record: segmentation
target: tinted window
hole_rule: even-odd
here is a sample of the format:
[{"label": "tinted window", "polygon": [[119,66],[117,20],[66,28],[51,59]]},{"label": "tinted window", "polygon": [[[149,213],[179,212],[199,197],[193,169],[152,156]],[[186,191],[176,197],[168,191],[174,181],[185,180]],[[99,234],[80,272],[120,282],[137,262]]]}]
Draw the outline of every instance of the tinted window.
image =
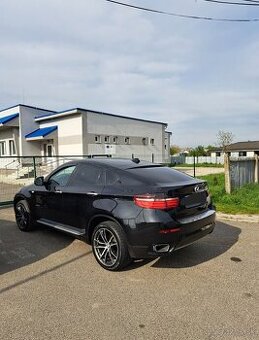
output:
[{"label": "tinted window", "polygon": [[49,180],[52,181],[54,181],[61,186],[63,186],[67,185],[68,182],[70,177],[72,174],[75,168],[75,166],[69,166],[71,167],[64,168],[61,170],[57,172],[52,176],[51,176]]},{"label": "tinted window", "polygon": [[187,175],[173,169],[166,167],[153,167],[137,168],[137,167],[132,169],[126,170],[131,173],[141,177],[144,180],[157,184],[174,183],[186,181],[191,179],[191,177]]},{"label": "tinted window", "polygon": [[106,170],[106,185],[124,185],[129,186],[140,185],[141,183],[140,181],[133,176],[124,171],[113,172],[108,170],[107,172]]},{"label": "tinted window", "polygon": [[106,174],[106,184],[109,185],[113,185],[117,183],[121,183],[120,176],[115,172],[107,171]]},{"label": "tinted window", "polygon": [[103,171],[102,168],[97,167],[90,165],[85,164],[79,166],[76,171],[75,174],[71,180],[71,185],[82,186],[86,184],[97,185],[103,185],[104,181]]}]

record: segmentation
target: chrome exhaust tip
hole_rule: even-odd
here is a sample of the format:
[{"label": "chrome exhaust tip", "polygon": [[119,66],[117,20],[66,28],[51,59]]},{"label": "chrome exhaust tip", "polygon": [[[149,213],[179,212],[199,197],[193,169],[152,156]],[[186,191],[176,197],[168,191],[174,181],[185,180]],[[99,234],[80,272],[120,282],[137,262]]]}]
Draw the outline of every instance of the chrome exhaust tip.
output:
[{"label": "chrome exhaust tip", "polygon": [[153,251],[157,252],[158,253],[165,253],[169,251],[170,249],[170,245],[168,244],[156,244],[158,245],[153,245]]}]

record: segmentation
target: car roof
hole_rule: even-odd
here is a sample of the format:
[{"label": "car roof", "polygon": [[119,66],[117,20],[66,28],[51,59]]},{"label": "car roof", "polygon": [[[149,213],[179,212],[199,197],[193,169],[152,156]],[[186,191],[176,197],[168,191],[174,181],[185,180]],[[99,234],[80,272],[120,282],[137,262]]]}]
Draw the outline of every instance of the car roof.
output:
[{"label": "car roof", "polygon": [[125,170],[129,169],[147,167],[159,167],[162,165],[161,164],[149,162],[147,161],[137,159],[111,158],[93,158],[89,159],[86,159],[76,160],[65,164],[76,164],[74,163],[81,164],[89,164],[102,166],[106,166],[116,168],[121,170]]}]

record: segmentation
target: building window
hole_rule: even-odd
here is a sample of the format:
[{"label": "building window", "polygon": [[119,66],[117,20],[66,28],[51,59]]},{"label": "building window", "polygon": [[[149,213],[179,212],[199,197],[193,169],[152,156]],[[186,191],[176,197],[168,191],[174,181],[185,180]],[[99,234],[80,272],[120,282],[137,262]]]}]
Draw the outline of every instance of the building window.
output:
[{"label": "building window", "polygon": [[9,140],[9,154],[12,155],[16,155],[16,150],[14,140]]},{"label": "building window", "polygon": [[167,145],[165,143],[165,150],[167,150]]},{"label": "building window", "polygon": [[127,144],[130,144],[130,138],[129,137],[125,137],[124,141],[126,145]]},{"label": "building window", "polygon": [[119,143],[118,142],[118,138],[119,137],[115,136],[112,138],[112,142],[115,144]]},{"label": "building window", "polygon": [[105,144],[106,143],[110,143],[110,136],[105,136],[104,139]]},{"label": "building window", "polygon": [[221,156],[221,152],[216,152],[216,157],[220,157]]},{"label": "building window", "polygon": [[95,143],[101,143],[101,136],[100,135],[96,135],[95,138]]},{"label": "building window", "polygon": [[155,142],[154,138],[151,138],[150,140],[150,144],[153,145],[155,144]]},{"label": "building window", "polygon": [[242,151],[240,152],[239,153],[239,157],[246,157],[247,156],[247,152],[246,151]]},{"label": "building window", "polygon": [[142,141],[143,145],[147,145],[148,143],[148,138],[144,137],[146,138],[142,138]]},{"label": "building window", "polygon": [[6,154],[6,142],[5,141],[1,141],[0,144],[0,156],[2,156]]}]

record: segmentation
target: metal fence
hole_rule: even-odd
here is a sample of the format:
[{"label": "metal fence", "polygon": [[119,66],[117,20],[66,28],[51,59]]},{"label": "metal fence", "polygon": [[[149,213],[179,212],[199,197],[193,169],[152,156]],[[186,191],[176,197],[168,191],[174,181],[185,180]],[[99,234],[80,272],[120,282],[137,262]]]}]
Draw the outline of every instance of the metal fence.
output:
[{"label": "metal fence", "polygon": [[[99,157],[112,157],[112,155],[88,155],[76,156],[73,155],[69,156],[55,156],[51,157],[35,156],[18,157],[6,156],[0,156],[0,206],[4,205],[11,204],[14,196],[23,186],[28,185],[33,183],[35,178],[39,176],[45,176],[59,166],[69,161],[78,159]],[[129,155],[126,155],[125,158],[133,158],[136,156],[133,154]],[[154,162],[156,158],[151,155],[150,160]],[[140,155],[136,155],[141,159],[142,159]]]},{"label": "metal fence", "polygon": [[258,183],[259,172],[258,161],[258,154],[257,156],[251,158],[245,157],[240,157],[236,158],[227,156],[225,161],[226,185],[226,192],[230,193],[234,190],[241,187],[246,184],[251,183]]},{"label": "metal fence", "polygon": [[214,164],[224,164],[224,156],[217,157],[205,156],[190,156],[181,155],[177,156],[171,156],[171,163],[174,164],[195,164],[193,163],[199,164],[203,163]]}]

